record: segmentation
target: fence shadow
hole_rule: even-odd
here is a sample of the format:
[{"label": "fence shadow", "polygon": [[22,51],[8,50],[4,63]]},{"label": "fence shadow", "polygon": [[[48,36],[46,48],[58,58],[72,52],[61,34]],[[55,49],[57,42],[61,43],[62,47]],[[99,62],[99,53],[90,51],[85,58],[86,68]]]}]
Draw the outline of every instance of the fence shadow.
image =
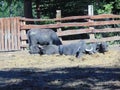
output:
[{"label": "fence shadow", "polygon": [[24,68],[17,68],[9,70],[4,70],[0,71],[0,90],[92,90],[101,90],[105,89],[110,90],[120,89],[120,68],[110,68],[88,67],[74,67],[70,68],[60,68],[49,70],[45,70],[45,71],[35,68],[28,68],[30,69]]}]

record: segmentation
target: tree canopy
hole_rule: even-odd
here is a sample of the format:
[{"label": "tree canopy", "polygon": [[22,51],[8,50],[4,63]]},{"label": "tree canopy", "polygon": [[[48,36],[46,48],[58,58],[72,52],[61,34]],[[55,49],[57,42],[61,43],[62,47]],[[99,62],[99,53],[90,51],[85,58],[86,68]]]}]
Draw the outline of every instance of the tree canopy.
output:
[{"label": "tree canopy", "polygon": [[10,17],[19,16],[23,16],[24,15],[23,10],[23,1],[19,0],[1,0],[0,3],[0,17]]},{"label": "tree canopy", "polygon": [[120,0],[1,0],[0,3],[0,17],[9,17],[18,16],[22,16],[30,18],[46,18],[44,17],[53,18],[55,17],[56,10],[61,10],[62,12],[62,16],[66,16],[81,15],[87,15],[87,9],[89,4],[92,4],[94,7],[94,14],[109,13],[120,14]]}]

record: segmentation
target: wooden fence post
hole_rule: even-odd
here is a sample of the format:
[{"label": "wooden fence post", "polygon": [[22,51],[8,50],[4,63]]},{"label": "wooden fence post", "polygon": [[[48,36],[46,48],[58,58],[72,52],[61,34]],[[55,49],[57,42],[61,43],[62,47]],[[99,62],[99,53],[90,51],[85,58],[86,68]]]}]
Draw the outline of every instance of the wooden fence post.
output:
[{"label": "wooden fence post", "polygon": [[[88,14],[89,16],[93,16],[94,14],[93,5],[88,5]],[[90,39],[95,39],[95,35],[94,34],[90,34]],[[95,22],[92,20],[90,18],[88,22]],[[89,27],[89,29],[94,29],[94,27]]]},{"label": "wooden fence post", "polygon": [[[61,18],[61,10],[56,10],[56,16],[57,20],[59,18]],[[57,28],[57,33],[61,32],[63,30],[61,28]],[[59,20],[57,23],[61,23]],[[62,38],[59,39],[62,41]]]},{"label": "wooden fence post", "polygon": [[[21,30],[21,37],[25,37],[26,35],[26,30]],[[26,45],[27,45],[27,44],[26,40],[23,40],[21,41],[21,45],[24,45],[22,46]],[[21,21],[21,24],[24,25],[26,24],[25,21]],[[27,48],[22,47],[22,50],[25,50]]]}]

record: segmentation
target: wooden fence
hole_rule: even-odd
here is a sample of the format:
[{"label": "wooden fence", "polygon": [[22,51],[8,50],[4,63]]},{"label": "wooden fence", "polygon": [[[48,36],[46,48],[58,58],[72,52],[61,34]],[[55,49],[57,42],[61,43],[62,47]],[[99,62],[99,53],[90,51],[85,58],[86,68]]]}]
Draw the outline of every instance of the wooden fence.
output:
[{"label": "wooden fence", "polygon": [[[111,37],[107,37],[101,38],[99,39],[94,36],[95,37],[90,37],[90,39],[83,39],[86,40],[88,42],[96,42],[107,41],[111,41],[120,40],[120,37],[118,33],[120,33],[120,15],[106,14],[100,14],[102,15],[86,16],[74,16],[61,18],[49,19],[33,19],[21,18],[20,20],[23,22],[29,21],[36,22],[50,21],[54,21],[55,24],[50,24],[38,25],[28,24],[30,25],[25,25],[25,24],[20,27],[22,31],[24,31],[31,28],[47,28],[58,29],[58,28],[61,30],[57,30],[57,33],[59,37],[74,35],[83,34],[87,34],[92,35],[90,34],[105,33],[114,32],[118,32],[117,35]],[[75,43],[75,41],[79,41],[81,39],[76,39],[74,40],[62,40],[63,43],[70,43],[74,41]],[[21,40],[26,41],[27,39],[26,35],[25,37],[25,31],[24,33],[24,37],[21,37]],[[72,27],[77,27],[77,29],[69,29],[65,30],[65,28],[74,28]],[[99,29],[96,27],[104,27],[106,26],[110,26],[105,28],[99,28]],[[20,47],[26,47],[25,43],[23,43],[25,44]],[[82,19],[82,23],[81,21]]]},{"label": "wooden fence", "polygon": [[0,18],[0,51],[9,51],[16,50],[20,50],[20,23],[19,25],[20,21],[19,23],[19,18],[17,17],[13,18]]},{"label": "wooden fence", "polygon": [[[0,18],[0,51],[6,51],[17,50],[21,50],[21,48],[26,48],[27,46],[27,37],[26,32],[28,29],[35,28],[51,28],[56,30],[56,32],[64,44],[67,43],[75,42],[80,40],[79,38],[75,39],[71,39],[73,37],[70,35],[74,35],[79,37],[79,35],[84,34],[86,34],[93,35],[93,37],[90,36],[90,39],[83,39],[86,40],[88,42],[93,42],[110,41],[114,41],[119,40],[120,42],[120,15],[106,14],[100,14],[102,15],[86,16],[76,16],[66,17],[60,18],[62,17],[58,15],[56,18],[52,19],[30,19],[18,17],[4,18]],[[98,38],[95,36],[94,36],[95,34],[99,34],[110,33],[110,32],[117,33],[111,37],[107,36],[107,37]],[[47,21],[48,22],[54,22],[52,23],[46,24],[40,25],[42,24],[36,25],[38,24],[27,24],[25,23],[29,21],[34,22],[34,23],[39,22],[39,23]],[[62,38],[65,37],[70,37],[70,39],[64,39]]]}]

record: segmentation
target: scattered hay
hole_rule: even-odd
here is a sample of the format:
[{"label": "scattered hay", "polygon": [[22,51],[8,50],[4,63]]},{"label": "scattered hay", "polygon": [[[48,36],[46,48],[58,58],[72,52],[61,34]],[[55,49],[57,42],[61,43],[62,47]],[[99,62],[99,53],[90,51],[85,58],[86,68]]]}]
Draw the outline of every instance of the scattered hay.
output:
[{"label": "scattered hay", "polygon": [[64,67],[81,66],[116,66],[114,65],[120,66],[116,64],[119,64],[120,60],[119,52],[118,51],[114,51],[112,50],[103,54],[102,53],[98,53],[91,55],[84,55],[80,58],[75,58],[74,56],[56,55],[42,55],[44,56],[36,55],[31,55],[26,51],[6,53],[0,53],[0,66],[1,70],[3,68],[27,68],[31,67],[38,68],[55,68]]}]

